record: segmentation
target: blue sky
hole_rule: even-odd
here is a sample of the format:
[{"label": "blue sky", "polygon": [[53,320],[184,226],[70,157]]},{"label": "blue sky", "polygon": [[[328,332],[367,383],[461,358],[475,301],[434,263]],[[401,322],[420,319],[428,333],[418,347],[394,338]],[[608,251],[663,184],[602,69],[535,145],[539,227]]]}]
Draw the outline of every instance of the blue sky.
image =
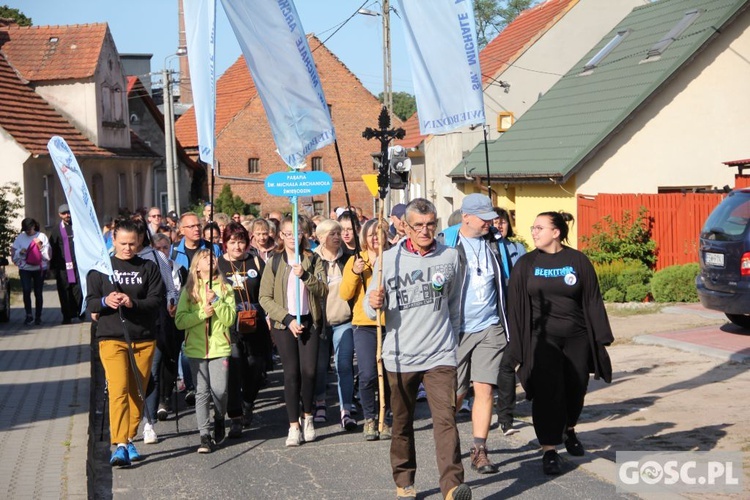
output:
[{"label": "blue sky", "polygon": [[[156,72],[162,69],[165,58],[176,51],[178,40],[177,8],[178,0],[128,0],[123,2],[111,0],[5,0],[9,6],[20,9],[26,16],[31,17],[34,25],[77,24],[108,22],[119,53],[153,53],[151,61],[152,71]],[[362,82],[376,96],[383,88],[382,31],[381,17],[356,15],[334,35],[332,31],[363,5],[371,10],[379,11],[383,8],[377,0],[294,0],[305,32],[316,34],[322,41],[331,36],[325,44]],[[414,94],[404,41],[402,24],[397,16],[391,12],[392,70],[394,91],[404,91]],[[219,2],[217,6],[217,46],[216,61],[218,74],[222,73],[242,54]],[[397,2],[393,0],[390,5],[397,8]],[[176,62],[172,59],[171,65],[176,68]]]}]

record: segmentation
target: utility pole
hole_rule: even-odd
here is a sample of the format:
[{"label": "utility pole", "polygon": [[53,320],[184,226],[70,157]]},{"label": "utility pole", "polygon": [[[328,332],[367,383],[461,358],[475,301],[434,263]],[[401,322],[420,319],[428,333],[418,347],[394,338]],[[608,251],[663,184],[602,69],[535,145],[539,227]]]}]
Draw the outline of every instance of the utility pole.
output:
[{"label": "utility pole", "polygon": [[382,14],[383,36],[383,60],[384,82],[384,88],[383,103],[387,108],[391,121],[393,118],[393,104],[392,85],[391,62],[391,49],[390,26],[390,9],[389,0],[382,0],[383,10]]},{"label": "utility pole", "polygon": [[163,98],[165,141],[165,158],[166,168],[167,192],[168,197],[167,208],[168,213],[175,210],[175,193],[174,170],[175,159],[173,146],[174,140],[173,105],[169,70],[165,65],[163,72]]}]

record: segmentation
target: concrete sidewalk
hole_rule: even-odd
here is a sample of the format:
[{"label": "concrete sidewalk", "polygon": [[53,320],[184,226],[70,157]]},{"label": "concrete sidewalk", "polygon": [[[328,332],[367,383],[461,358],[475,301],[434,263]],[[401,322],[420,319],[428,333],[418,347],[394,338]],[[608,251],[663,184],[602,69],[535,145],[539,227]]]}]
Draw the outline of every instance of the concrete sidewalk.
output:
[{"label": "concrete sidewalk", "polygon": [[24,326],[24,308],[17,304],[12,308],[10,322],[0,325],[0,442],[0,450],[4,459],[0,463],[0,489],[6,498],[88,498],[87,471],[91,365],[89,323],[77,323],[61,326],[61,316],[54,284],[48,281],[44,289],[44,307],[41,326]]}]

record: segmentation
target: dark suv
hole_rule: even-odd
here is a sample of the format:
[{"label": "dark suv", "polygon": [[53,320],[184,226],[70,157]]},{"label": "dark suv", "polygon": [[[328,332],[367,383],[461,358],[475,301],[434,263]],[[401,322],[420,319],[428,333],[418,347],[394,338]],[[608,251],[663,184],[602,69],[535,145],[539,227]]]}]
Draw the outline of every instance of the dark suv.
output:
[{"label": "dark suv", "polygon": [[750,189],[740,189],[732,192],[716,207],[706,221],[700,235],[699,251],[700,259],[700,272],[696,280],[697,291],[702,305],[707,308],[724,312],[729,320],[741,327],[750,329],[750,229]]}]

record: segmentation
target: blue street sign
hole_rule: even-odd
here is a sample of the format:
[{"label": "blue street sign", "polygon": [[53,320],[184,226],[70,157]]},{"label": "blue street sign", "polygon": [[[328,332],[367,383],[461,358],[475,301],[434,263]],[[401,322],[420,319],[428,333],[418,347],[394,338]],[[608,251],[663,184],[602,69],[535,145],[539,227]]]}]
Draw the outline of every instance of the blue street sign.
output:
[{"label": "blue street sign", "polygon": [[313,196],[328,193],[332,188],[333,181],[331,176],[325,172],[319,171],[302,172],[302,171],[272,173],[267,177],[264,184],[267,192],[274,196],[297,197]]}]

